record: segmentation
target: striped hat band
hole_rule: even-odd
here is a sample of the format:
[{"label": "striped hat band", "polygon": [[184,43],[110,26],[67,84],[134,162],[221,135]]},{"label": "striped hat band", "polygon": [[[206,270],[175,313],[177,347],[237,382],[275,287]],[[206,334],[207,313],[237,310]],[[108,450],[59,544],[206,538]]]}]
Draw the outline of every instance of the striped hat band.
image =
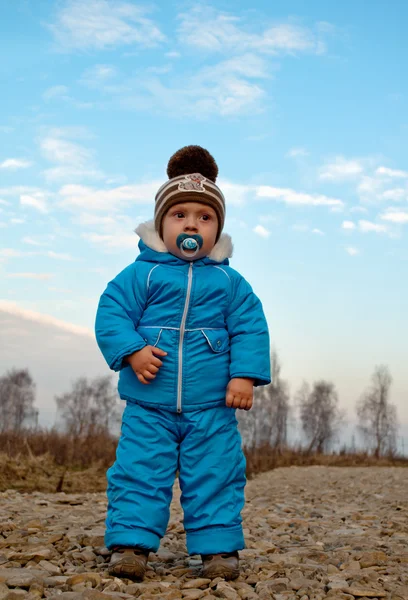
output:
[{"label": "striped hat band", "polygon": [[197,202],[208,205],[213,208],[217,215],[218,219],[218,225],[217,242],[224,226],[225,216],[225,199],[219,187],[213,182],[207,179],[199,173],[193,173],[180,176],[170,179],[160,187],[155,197],[155,213],[154,218],[156,230],[162,235],[162,221],[167,211],[176,204],[184,202]]}]

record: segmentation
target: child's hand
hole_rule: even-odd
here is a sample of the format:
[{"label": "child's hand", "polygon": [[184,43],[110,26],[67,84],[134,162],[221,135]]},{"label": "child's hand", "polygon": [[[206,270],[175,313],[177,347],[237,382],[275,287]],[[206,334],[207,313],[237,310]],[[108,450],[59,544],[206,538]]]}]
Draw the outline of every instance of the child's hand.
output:
[{"label": "child's hand", "polygon": [[247,410],[251,409],[253,402],[253,388],[254,380],[247,378],[234,378],[230,380],[227,388],[226,401],[226,405],[229,407]]},{"label": "child's hand", "polygon": [[165,357],[168,353],[155,346],[148,345],[138,351],[133,353],[126,357],[128,363],[129,363],[140,382],[147,385],[155,378],[157,373],[162,365],[162,361],[154,355]]}]

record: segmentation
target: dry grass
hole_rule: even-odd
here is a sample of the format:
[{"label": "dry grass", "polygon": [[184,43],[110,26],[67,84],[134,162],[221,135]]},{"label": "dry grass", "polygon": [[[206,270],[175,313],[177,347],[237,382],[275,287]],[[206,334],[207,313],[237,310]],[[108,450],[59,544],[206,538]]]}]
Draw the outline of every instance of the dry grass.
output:
[{"label": "dry grass", "polygon": [[[108,434],[94,434],[80,439],[67,436],[56,431],[46,431],[28,432],[18,435],[10,433],[0,435],[0,491],[14,489],[24,492],[40,491],[45,492],[56,492],[60,491],[76,493],[85,492],[100,492],[106,489],[106,470],[114,461],[117,440]],[[336,466],[408,466],[408,459],[396,456],[382,457],[379,461],[367,453],[351,453],[344,450],[339,453],[325,454],[307,454],[304,450],[289,448],[281,452],[276,452],[269,445],[252,450],[246,450],[247,468],[248,479],[259,473],[280,467],[317,465]]]},{"label": "dry grass", "polygon": [[408,458],[395,455],[385,456],[377,459],[367,452],[351,452],[344,449],[337,453],[335,452],[327,454],[311,453],[307,453],[303,448],[288,448],[279,453],[270,446],[266,445],[259,448],[245,451],[247,462],[247,476],[250,478],[256,474],[274,469],[279,467],[298,466],[309,466],[316,465],[345,467],[368,466],[403,466],[408,467]]}]

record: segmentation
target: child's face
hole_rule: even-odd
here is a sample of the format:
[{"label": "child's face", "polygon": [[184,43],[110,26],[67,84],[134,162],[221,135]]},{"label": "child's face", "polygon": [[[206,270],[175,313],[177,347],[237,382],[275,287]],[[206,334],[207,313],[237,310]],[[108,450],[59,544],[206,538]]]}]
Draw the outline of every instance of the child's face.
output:
[{"label": "child's face", "polygon": [[162,222],[162,235],[164,243],[169,252],[176,256],[188,261],[188,255],[183,254],[177,245],[176,241],[179,235],[183,233],[188,234],[199,234],[203,239],[203,245],[197,253],[191,252],[191,259],[194,260],[208,256],[214,246],[218,230],[218,219],[215,211],[209,206],[196,202],[185,202],[172,206],[165,215]]}]

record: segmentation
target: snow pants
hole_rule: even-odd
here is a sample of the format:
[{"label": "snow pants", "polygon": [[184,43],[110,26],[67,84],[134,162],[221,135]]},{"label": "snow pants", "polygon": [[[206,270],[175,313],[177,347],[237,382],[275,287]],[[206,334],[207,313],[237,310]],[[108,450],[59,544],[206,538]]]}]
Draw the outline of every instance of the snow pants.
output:
[{"label": "snow pants", "polygon": [[225,406],[221,406],[179,414],[134,403],[128,403],[123,414],[121,435],[117,449],[116,460],[107,473],[108,513],[107,511],[105,542],[108,549],[117,546],[139,546],[156,552],[165,533],[169,518],[173,484],[178,469],[188,554],[209,554],[239,550],[245,547],[240,513],[244,505],[245,461],[234,409]]}]

